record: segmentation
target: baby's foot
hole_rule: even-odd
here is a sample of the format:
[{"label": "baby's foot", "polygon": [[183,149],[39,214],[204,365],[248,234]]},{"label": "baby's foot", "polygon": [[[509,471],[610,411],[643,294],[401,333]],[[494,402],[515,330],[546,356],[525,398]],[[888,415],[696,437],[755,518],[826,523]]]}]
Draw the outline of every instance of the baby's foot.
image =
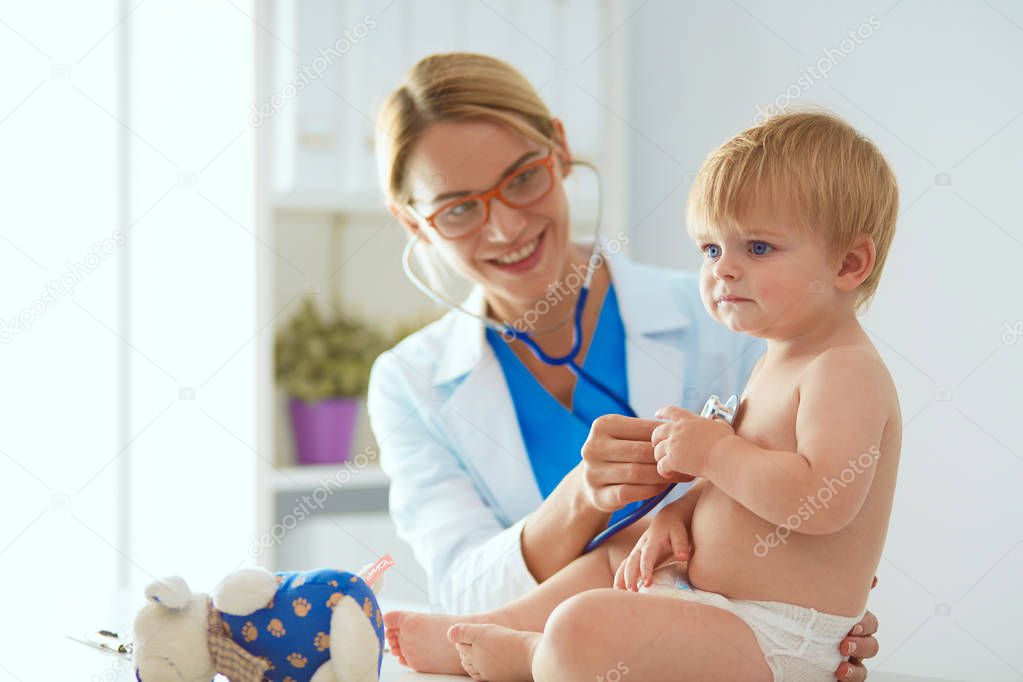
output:
[{"label": "baby's foot", "polygon": [[453,624],[475,619],[470,616],[455,616],[402,611],[384,612],[385,632],[391,651],[398,659],[401,664],[420,672],[464,675],[458,653],[445,634]]},{"label": "baby's foot", "polygon": [[541,635],[537,633],[515,630],[498,625],[484,624],[458,623],[448,630],[448,639],[455,644],[463,668],[474,680],[492,682],[532,682],[532,660]]}]

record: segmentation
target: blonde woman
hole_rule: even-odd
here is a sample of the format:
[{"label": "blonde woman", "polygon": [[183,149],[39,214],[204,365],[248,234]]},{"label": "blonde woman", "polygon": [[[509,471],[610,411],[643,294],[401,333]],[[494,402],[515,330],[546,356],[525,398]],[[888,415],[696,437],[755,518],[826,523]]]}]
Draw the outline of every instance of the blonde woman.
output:
[{"label": "blonde woman", "polygon": [[[397,529],[426,570],[433,609],[465,614],[492,610],[526,594],[577,558],[593,536],[674,481],[679,484],[661,505],[678,500],[689,487],[689,476],[658,474],[650,437],[660,422],[651,417],[666,404],[697,411],[709,394],[740,394],[765,345],[715,323],[702,307],[697,274],[646,267],[614,254],[598,264],[581,317],[579,364],[605,391],[564,368],[543,363],[518,340],[509,342],[470,316],[455,310],[403,341],[377,361],[370,381],[369,411],[384,470],[391,479],[390,510]],[[500,60],[473,54],[440,54],[421,60],[384,104],[378,119],[378,154],[382,186],[391,211],[416,243],[418,258],[463,277],[475,285],[464,309],[521,328],[524,320],[545,353],[562,357],[573,348],[576,291],[565,285],[587,267],[592,245],[570,241],[570,208],[561,182],[573,169],[567,133],[522,74]],[[835,670],[839,680],[863,680],[867,672],[858,659],[875,655],[877,621],[869,611],[840,644],[840,653],[857,655]],[[652,513],[613,538],[615,551],[627,553],[651,521]],[[450,669],[451,647],[415,667]],[[402,613],[402,621],[386,618],[389,629],[415,630],[415,618]],[[610,586],[572,584],[563,599],[587,589]],[[621,416],[629,406],[639,417]]]}]

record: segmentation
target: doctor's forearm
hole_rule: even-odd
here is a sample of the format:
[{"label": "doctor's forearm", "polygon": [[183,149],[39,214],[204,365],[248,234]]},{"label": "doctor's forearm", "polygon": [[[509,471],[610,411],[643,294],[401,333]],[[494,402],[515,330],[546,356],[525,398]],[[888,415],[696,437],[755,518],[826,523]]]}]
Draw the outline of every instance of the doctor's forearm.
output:
[{"label": "doctor's forearm", "polygon": [[526,566],[537,582],[542,582],[580,556],[587,543],[599,532],[606,527],[611,515],[594,508],[585,495],[578,467],[569,473],[536,510],[528,516],[521,535],[521,549]]}]

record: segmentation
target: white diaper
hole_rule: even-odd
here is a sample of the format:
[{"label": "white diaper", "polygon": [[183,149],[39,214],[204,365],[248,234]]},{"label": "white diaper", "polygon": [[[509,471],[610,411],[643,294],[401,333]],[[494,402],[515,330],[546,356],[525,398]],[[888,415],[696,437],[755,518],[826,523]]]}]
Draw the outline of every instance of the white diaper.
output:
[{"label": "white diaper", "polygon": [[752,630],[776,681],[795,682],[833,682],[835,671],[843,660],[848,659],[839,653],[838,646],[854,625],[861,620],[862,615],[850,617],[823,613],[813,609],[779,602],[730,599],[722,595],[693,588],[688,584],[685,562],[672,561],[655,568],[651,587],[640,587],[639,591],[670,596],[711,606],[733,613],[744,621]]}]

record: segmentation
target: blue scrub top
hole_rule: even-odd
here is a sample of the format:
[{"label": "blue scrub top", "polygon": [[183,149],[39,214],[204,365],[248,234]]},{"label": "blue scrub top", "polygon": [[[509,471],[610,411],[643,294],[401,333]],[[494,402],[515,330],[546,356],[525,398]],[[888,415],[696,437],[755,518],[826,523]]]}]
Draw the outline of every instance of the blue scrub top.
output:
[{"label": "blue scrub top", "polygon": [[[592,422],[598,417],[607,414],[622,414],[622,406],[582,378],[576,380],[571,412],[543,387],[498,333],[488,328],[485,334],[501,366],[512,397],[524,443],[539,490],[545,500],[567,473],[581,461],[581,449],[589,434]],[[613,287],[609,287],[583,365],[585,370],[628,403],[625,333]],[[609,525],[626,515],[643,502],[639,500],[614,513]]]}]

